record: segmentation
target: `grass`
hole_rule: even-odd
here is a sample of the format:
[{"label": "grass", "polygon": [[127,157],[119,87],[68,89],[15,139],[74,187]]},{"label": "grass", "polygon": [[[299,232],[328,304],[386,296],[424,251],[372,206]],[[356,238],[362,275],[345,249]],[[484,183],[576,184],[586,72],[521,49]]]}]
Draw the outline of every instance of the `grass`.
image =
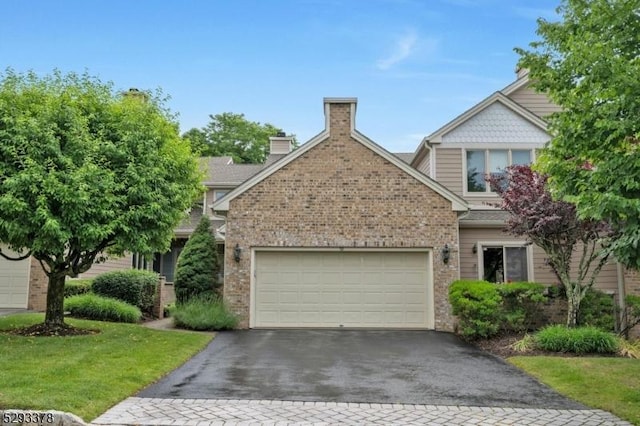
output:
[{"label": "grass", "polygon": [[235,328],[238,322],[237,316],[228,309],[222,300],[210,295],[197,296],[182,304],[178,304],[171,310],[171,314],[177,327],[195,330],[225,330]]},{"label": "grass", "polygon": [[69,311],[73,317],[104,321],[134,323],[140,321],[142,314],[139,308],[123,301],[112,298],[100,296],[92,293],[69,296],[64,301],[64,307],[65,311]]},{"label": "grass", "polygon": [[101,330],[99,334],[69,337],[24,337],[1,332],[16,328],[29,326],[43,321],[43,314],[20,314],[0,318],[0,359],[2,363],[0,370],[0,409],[53,409],[74,413],[89,422],[117,403],[157,380],[183,363],[206,346],[212,337],[204,334],[185,332],[181,333],[153,330],[139,325],[67,319],[67,323],[73,326]]},{"label": "grass", "polygon": [[569,358],[540,356],[534,357],[518,357],[509,358],[508,361],[563,394],[590,407],[603,409],[631,422],[636,425],[640,425],[640,360],[632,359],[589,357],[573,357]]}]

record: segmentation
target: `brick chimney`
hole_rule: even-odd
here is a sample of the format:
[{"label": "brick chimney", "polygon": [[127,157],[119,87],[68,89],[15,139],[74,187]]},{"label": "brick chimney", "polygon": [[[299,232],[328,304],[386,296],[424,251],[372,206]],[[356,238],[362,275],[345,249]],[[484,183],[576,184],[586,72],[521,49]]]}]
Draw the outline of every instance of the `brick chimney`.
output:
[{"label": "brick chimney", "polygon": [[333,135],[337,136],[342,135],[342,136],[349,135],[352,130],[355,130],[355,116],[357,104],[357,98],[353,97],[339,98],[324,98],[325,120],[325,128]]},{"label": "brick chimney", "polygon": [[269,137],[270,145],[270,154],[288,154],[292,151],[293,147],[293,136],[286,136],[286,132],[279,132],[275,137]]}]

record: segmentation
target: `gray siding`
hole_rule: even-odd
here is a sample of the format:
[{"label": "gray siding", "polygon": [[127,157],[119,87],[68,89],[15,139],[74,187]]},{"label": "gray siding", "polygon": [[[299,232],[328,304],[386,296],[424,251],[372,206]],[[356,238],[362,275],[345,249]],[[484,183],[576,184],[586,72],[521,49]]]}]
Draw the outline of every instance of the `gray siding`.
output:
[{"label": "gray siding", "polygon": [[463,196],[462,175],[462,151],[460,148],[450,149],[437,147],[435,150],[436,151],[435,164],[436,173],[435,180],[437,181],[459,196]]},{"label": "gray siding", "polygon": [[132,254],[128,254],[123,257],[119,258],[109,258],[106,262],[93,265],[87,272],[80,274],[79,278],[93,278],[97,276],[106,272],[131,269],[132,265]]},{"label": "gray siding", "polygon": [[431,152],[429,151],[428,150],[425,156],[422,160],[417,166],[416,169],[428,176],[430,176],[431,170]]},{"label": "gray siding", "polygon": [[[499,242],[518,241],[522,241],[524,238],[516,238],[504,232],[500,229],[482,228],[461,228],[459,233],[460,241],[460,275],[461,279],[478,279],[478,254],[473,254],[473,245],[480,241],[494,241]],[[543,284],[557,284],[558,280],[546,263],[546,255],[543,250],[533,245],[533,280]],[[611,262],[604,266],[597,279],[596,288],[604,291],[617,292],[617,268],[615,263]],[[576,273],[579,261],[579,251],[577,251],[572,262],[572,271]]]},{"label": "gray siding", "polygon": [[544,117],[552,113],[560,110],[560,107],[552,103],[545,94],[535,92],[532,88],[525,86],[508,95],[511,99],[529,110],[540,117]]}]

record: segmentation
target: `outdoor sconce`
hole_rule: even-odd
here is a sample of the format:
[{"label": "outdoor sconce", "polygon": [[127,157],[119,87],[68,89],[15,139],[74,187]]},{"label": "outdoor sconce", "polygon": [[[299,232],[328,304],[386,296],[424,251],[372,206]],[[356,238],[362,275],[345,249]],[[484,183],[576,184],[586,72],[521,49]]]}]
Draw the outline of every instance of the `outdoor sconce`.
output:
[{"label": "outdoor sconce", "polygon": [[474,244],[472,248],[472,253],[475,254],[477,253],[477,243],[474,243]]},{"label": "outdoor sconce", "polygon": [[448,264],[450,257],[450,249],[448,245],[449,244],[445,244],[441,251],[442,260],[444,264]]},{"label": "outdoor sconce", "polygon": [[233,252],[234,256],[234,260],[237,262],[239,262],[241,258],[241,251],[242,251],[238,243],[236,245]]}]

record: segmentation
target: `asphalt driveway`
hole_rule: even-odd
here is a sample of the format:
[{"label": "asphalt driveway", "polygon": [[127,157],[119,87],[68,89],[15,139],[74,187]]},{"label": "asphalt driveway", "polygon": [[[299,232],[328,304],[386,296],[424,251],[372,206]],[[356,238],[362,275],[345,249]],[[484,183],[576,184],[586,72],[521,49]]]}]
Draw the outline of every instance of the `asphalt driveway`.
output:
[{"label": "asphalt driveway", "polygon": [[422,404],[536,408],[581,409],[585,407],[558,394],[509,364],[462,341],[452,334],[427,331],[291,330],[251,330],[219,333],[206,349],[162,380],[139,393],[138,397],[209,399],[280,400]]}]

